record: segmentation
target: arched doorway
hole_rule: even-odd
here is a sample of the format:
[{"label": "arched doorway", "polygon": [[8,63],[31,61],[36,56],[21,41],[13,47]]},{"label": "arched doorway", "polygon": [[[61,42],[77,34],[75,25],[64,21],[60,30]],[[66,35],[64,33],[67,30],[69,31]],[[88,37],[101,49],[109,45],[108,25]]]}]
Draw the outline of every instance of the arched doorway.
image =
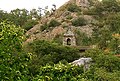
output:
[{"label": "arched doorway", "polygon": [[71,45],[71,39],[69,37],[67,40],[67,45]]}]

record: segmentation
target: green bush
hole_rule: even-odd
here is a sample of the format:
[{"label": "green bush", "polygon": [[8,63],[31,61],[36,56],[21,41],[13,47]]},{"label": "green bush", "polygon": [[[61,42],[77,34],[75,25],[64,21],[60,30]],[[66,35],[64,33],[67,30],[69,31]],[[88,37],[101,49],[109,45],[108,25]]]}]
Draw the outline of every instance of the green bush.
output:
[{"label": "green bush", "polygon": [[120,58],[113,55],[104,53],[104,51],[97,49],[94,49],[86,51],[85,56],[87,57],[91,57],[93,61],[92,62],[93,64],[89,71],[88,71],[83,75],[88,77],[87,78],[91,79],[93,81],[113,81],[120,80],[120,76],[119,78],[120,74],[119,75],[120,71],[119,69],[120,67],[119,62],[120,64]]},{"label": "green bush", "polygon": [[[44,55],[49,55],[49,54],[53,56],[56,55],[58,56],[56,56],[53,58],[52,58],[54,63],[60,62],[59,61],[64,59],[69,62],[70,62],[80,57],[79,56],[78,53],[80,52],[75,48],[69,47],[59,46],[58,44],[49,42],[44,40],[36,40],[38,41],[34,41],[34,42],[29,44],[30,49],[34,50],[31,52],[35,53],[39,58],[39,55],[41,59]],[[59,59],[56,58],[60,57],[59,58]],[[42,64],[46,65],[43,63],[42,63]]]},{"label": "green bush", "polygon": [[83,17],[79,17],[79,18],[72,20],[72,25],[75,26],[83,26],[87,24],[87,22]]},{"label": "green bush", "polygon": [[71,12],[80,12],[82,10],[75,4],[69,4],[67,10]]},{"label": "green bush", "polygon": [[43,24],[40,28],[41,31],[43,31],[47,29],[49,28],[47,27],[49,27],[47,23]]},{"label": "green bush", "polygon": [[56,21],[58,20],[53,19],[49,22],[48,26],[51,27],[55,27],[60,25],[60,22]]},{"label": "green bush", "polygon": [[[87,55],[89,55],[93,54],[91,55],[99,56],[94,58],[93,59],[93,63],[95,64],[91,64],[91,66],[88,70],[84,71],[83,68],[83,66],[74,66],[70,64],[66,63],[67,64],[57,63],[59,64],[50,65],[46,64],[48,65],[41,67],[40,66],[39,73],[36,78],[35,76],[33,79],[33,80],[38,81],[36,80],[45,81],[59,81],[57,80],[62,81],[115,81],[120,80],[120,79],[119,75],[120,77],[119,65],[120,59],[116,57],[107,55],[100,55],[104,53],[99,50],[90,50],[89,53],[91,52],[92,53]],[[112,73],[111,71],[112,68]]]},{"label": "green bush", "polygon": [[22,28],[26,29],[27,30],[31,29],[34,25],[38,24],[39,23],[35,20],[30,20],[26,22],[25,23]]},{"label": "green bush", "polygon": [[54,39],[52,40],[55,42],[59,44],[60,45],[62,45],[63,41],[63,36],[61,35],[56,35]]},{"label": "green bush", "polygon": [[76,35],[76,44],[79,46],[90,46],[92,41],[90,36],[89,38],[85,33],[81,32],[78,30],[75,31]]},{"label": "green bush", "polygon": [[113,55],[109,53],[109,54],[104,53],[104,51],[97,49],[94,49],[86,51],[86,54],[84,54],[88,57],[91,57],[93,59],[94,65],[95,67],[99,68],[103,68],[108,72],[114,72],[116,70],[117,71],[118,70],[119,72],[120,64],[119,66],[120,61],[120,57],[119,59],[118,57]]},{"label": "green bush", "polygon": [[67,18],[65,19],[71,20],[73,17],[71,15],[69,15],[65,17]]},{"label": "green bush", "polygon": [[41,26],[40,29],[42,31],[49,29],[51,27],[55,27],[60,25],[60,22],[56,21],[58,20],[53,19],[48,23],[46,23]]},{"label": "green bush", "polygon": [[19,27],[16,26],[10,22],[1,22],[0,25],[1,30],[0,33],[0,81],[13,81],[24,80],[28,80],[28,76],[27,76],[29,73],[27,66],[27,63],[29,60],[27,53],[24,52],[22,48],[22,46],[24,35],[23,37],[24,33],[24,30]]},{"label": "green bush", "polygon": [[35,76],[38,72],[38,70],[40,66],[43,66],[47,64],[55,64],[62,60],[67,60],[65,61],[70,62],[74,61],[74,60],[79,58],[79,50],[75,49],[77,48],[67,47],[61,46],[55,43],[53,43],[43,40],[36,40],[38,41],[34,41],[34,42],[29,44],[28,47],[25,47],[28,49],[29,53],[30,51],[29,49],[33,50],[31,52],[33,53],[33,57],[32,61],[29,66],[30,66],[30,72],[34,74]]},{"label": "green bush", "polygon": [[82,76],[78,75],[83,73],[83,68],[78,66],[75,66],[68,64],[65,65],[60,63],[53,66],[49,65],[47,65],[45,66],[40,68],[39,70],[40,72],[38,76],[34,78],[34,81],[39,81],[37,80],[44,81],[78,81],[78,79],[81,81],[82,81]]}]

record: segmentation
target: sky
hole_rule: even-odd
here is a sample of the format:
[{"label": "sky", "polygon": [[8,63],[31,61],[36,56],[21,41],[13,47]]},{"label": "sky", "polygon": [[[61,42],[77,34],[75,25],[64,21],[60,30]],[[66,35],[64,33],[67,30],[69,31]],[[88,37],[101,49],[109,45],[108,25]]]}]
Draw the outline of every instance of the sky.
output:
[{"label": "sky", "polygon": [[38,7],[42,8],[46,8],[44,7],[47,6],[50,8],[52,7],[52,4],[55,4],[57,8],[64,4],[66,2],[70,0],[0,0],[0,10],[3,10],[9,12],[14,9],[18,9],[16,8],[23,9],[24,8],[28,10],[34,9],[32,8],[38,9]]}]

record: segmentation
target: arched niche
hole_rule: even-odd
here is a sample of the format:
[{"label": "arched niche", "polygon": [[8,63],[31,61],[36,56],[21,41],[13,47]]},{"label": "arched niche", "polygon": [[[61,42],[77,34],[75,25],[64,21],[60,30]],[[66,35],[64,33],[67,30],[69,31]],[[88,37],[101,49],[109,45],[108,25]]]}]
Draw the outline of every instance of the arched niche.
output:
[{"label": "arched niche", "polygon": [[71,39],[69,37],[67,40],[67,45],[71,45]]}]

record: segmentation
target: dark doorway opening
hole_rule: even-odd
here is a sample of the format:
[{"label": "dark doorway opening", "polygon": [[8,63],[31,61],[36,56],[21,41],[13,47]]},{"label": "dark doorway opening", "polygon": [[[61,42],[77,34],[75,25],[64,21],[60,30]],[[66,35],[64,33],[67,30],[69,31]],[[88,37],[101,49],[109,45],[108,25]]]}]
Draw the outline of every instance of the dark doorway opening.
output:
[{"label": "dark doorway opening", "polygon": [[67,45],[71,45],[71,39],[69,37],[67,40]]}]

